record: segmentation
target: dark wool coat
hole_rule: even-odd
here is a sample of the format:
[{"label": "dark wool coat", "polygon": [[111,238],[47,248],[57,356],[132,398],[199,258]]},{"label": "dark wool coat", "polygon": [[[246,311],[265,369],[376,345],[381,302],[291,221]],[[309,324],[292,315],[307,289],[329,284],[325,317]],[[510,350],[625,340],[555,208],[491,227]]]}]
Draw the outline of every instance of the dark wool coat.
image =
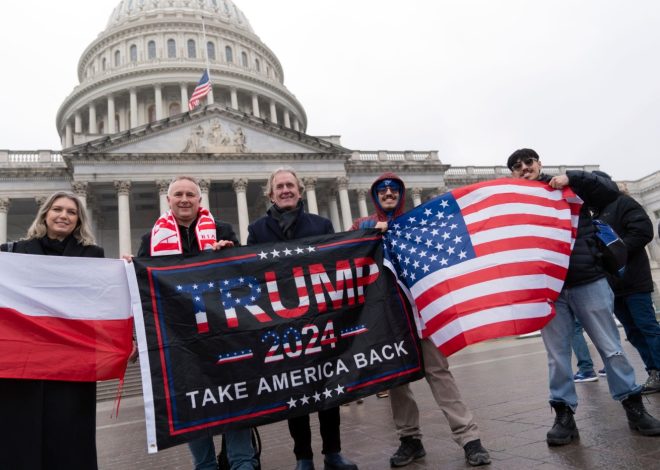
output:
[{"label": "dark wool coat", "polygon": [[[3,448],[0,452],[0,469],[97,469],[96,440],[96,383],[36,380],[0,379],[0,440]],[[70,236],[62,256],[103,258],[105,253],[102,248],[94,245],[83,246]],[[44,249],[38,239],[14,242],[12,251],[18,253],[44,255]],[[2,244],[0,251],[7,251],[8,244]]]},{"label": "dark wool coat", "polygon": [[[317,235],[330,234],[334,233],[334,229],[330,220],[317,215],[304,212],[304,208],[301,204],[296,210],[299,212],[292,239],[297,239]],[[268,242],[285,241],[286,239],[276,219],[267,214],[249,225],[247,244],[250,245]]]},{"label": "dark wool coat", "polygon": [[610,278],[610,284],[616,296],[622,296],[637,293],[653,292],[653,281],[648,257],[645,248],[648,243],[652,241],[654,236],[652,222],[642,206],[631,197],[622,193],[615,201],[609,204],[595,215],[600,219],[612,226],[619,236],[625,242],[628,252],[628,258],[624,275],[621,279]]},{"label": "dark wool coat", "polygon": [[[181,238],[182,250],[183,254],[197,254],[200,250],[197,242],[195,229],[197,220],[188,227],[178,225]],[[228,240],[234,242],[235,246],[239,246],[240,244],[231,224],[215,219],[214,219],[216,227],[216,240]],[[141,237],[141,244],[137,253],[137,257],[146,257],[150,256],[151,235],[151,230]]]},{"label": "dark wool coat", "polygon": [[[602,208],[618,197],[619,191],[615,183],[608,179],[585,171],[573,170],[566,173],[569,179],[569,186],[584,202],[580,213],[575,244],[569,260],[569,267],[565,283],[565,287],[571,287],[592,282],[605,277],[606,273],[601,263],[595,237],[595,229],[592,222],[592,217],[589,208]],[[549,182],[552,176],[541,174],[539,180]]]}]

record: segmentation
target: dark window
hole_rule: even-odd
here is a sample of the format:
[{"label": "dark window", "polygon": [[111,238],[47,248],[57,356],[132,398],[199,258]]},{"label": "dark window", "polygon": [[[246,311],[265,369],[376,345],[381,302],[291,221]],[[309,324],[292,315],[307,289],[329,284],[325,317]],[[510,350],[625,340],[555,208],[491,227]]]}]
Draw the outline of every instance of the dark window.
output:
[{"label": "dark window", "polygon": [[216,56],[214,43],[210,42],[208,42],[207,45],[207,58],[210,60],[216,60]]},{"label": "dark window", "polygon": [[231,63],[233,62],[233,54],[232,50],[230,46],[226,46],[225,49],[226,62]]},{"label": "dark window", "polygon": [[129,51],[130,57],[130,61],[132,62],[136,62],[137,60],[137,46],[133,44],[132,46],[131,44]]},{"label": "dark window", "polygon": [[121,58],[120,51],[118,50],[116,51],[115,52],[115,57],[114,64],[116,67],[120,66],[121,62]]},{"label": "dark window", "polygon": [[191,58],[196,58],[196,45],[194,40],[190,38],[187,42],[187,47],[188,57]]},{"label": "dark window", "polygon": [[241,60],[242,64],[244,67],[248,67],[248,58],[246,53],[244,52],[242,52],[241,55]]},{"label": "dark window", "polygon": [[152,41],[149,41],[147,46],[148,52],[148,59],[155,59],[156,57],[156,46],[155,41],[151,40]]},{"label": "dark window", "polygon": [[255,59],[255,68],[257,72],[260,72],[260,61],[257,59]]},{"label": "dark window", "polygon": [[168,58],[175,58],[176,56],[176,43],[174,39],[168,39],[167,44],[167,50]]}]

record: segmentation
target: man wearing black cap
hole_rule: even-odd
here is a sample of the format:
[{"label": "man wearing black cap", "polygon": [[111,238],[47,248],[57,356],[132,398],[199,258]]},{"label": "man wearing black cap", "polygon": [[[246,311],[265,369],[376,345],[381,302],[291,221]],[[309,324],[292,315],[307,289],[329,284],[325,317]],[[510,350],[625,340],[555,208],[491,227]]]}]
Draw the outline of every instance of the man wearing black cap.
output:
[{"label": "man wearing black cap", "polygon": [[[437,348],[429,338],[420,340],[425,372],[425,376],[436,402],[448,421],[455,441],[463,447],[467,463],[472,466],[489,465],[491,461],[488,451],[482,446],[478,428],[471,411],[463,401],[453,376],[450,371],[447,359]],[[401,443],[398,449],[389,461],[393,468],[404,466],[427,455],[420,439],[422,435],[419,420],[419,410],[410,386],[406,384],[390,390],[390,402],[394,421]],[[383,174],[372,184],[370,193],[376,210],[372,215],[355,220],[350,230],[365,228],[378,228],[383,232],[387,230],[387,223],[404,212],[405,200],[405,184],[396,174],[388,172]]]},{"label": "man wearing black cap", "polygon": [[660,423],[646,411],[641,398],[642,387],[635,383],[634,371],[622,349],[616,325],[612,316],[614,297],[607,280],[595,239],[595,230],[589,208],[601,209],[618,197],[619,191],[615,184],[599,175],[583,171],[569,171],[564,175],[551,177],[542,173],[542,166],[538,155],[533,149],[519,149],[508,158],[507,163],[513,177],[547,182],[554,190],[569,186],[584,202],[579,217],[576,239],[570,257],[568,270],[562,291],[555,304],[556,316],[540,331],[548,354],[550,403],[556,414],[554,425],[547,435],[547,445],[565,445],[580,437],[573,416],[577,406],[577,397],[571,363],[571,340],[574,330],[574,318],[579,320],[599,351],[605,366],[610,392],[613,398],[620,401],[626,411],[629,427],[645,435],[660,435]]}]

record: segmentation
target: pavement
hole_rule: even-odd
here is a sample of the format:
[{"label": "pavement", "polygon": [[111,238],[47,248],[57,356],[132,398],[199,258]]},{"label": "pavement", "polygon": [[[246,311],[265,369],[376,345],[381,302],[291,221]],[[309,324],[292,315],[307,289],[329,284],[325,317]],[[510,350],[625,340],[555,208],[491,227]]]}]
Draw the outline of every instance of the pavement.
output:
[{"label": "pavement", "polygon": [[[522,339],[506,339],[487,342],[471,346],[450,357],[450,366],[464,399],[473,410],[482,435],[482,442],[492,456],[492,465],[483,468],[512,470],[519,469],[660,469],[660,437],[644,437],[629,430],[623,407],[610,397],[605,376],[596,382],[576,384],[580,402],[575,418],[580,432],[580,440],[569,445],[549,448],[544,438],[554,419],[547,401],[547,365],[544,347],[539,337]],[[192,469],[189,451],[185,445],[163,450],[155,454],[147,454],[144,417],[141,397],[122,399],[119,418],[111,418],[113,401],[98,402],[97,411],[97,439],[99,468],[103,470],[170,469]],[[343,453],[356,462],[361,470],[384,470],[389,468],[389,458],[399,445],[392,420],[389,399],[365,398],[364,403],[341,407]],[[403,468],[410,470],[433,469],[470,469],[465,462],[463,451],[452,439],[446,419],[436,405],[425,380],[411,384],[420,409],[423,440],[427,456]],[[291,441],[285,421],[260,427],[263,449],[261,460],[263,470],[292,470],[295,465]],[[624,348],[635,369],[639,384],[647,379],[639,354],[624,340]],[[317,418],[312,418],[316,469],[323,469]],[[645,396],[644,403],[651,414],[660,418],[660,393]],[[597,369],[602,368],[602,362],[591,344],[590,349]],[[216,436],[216,446],[219,450],[219,440]]]}]

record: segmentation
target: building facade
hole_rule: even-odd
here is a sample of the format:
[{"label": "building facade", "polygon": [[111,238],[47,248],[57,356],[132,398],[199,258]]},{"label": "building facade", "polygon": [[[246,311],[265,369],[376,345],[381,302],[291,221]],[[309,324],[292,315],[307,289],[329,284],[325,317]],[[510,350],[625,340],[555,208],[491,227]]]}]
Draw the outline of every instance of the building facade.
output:
[{"label": "building facade", "polygon": [[[338,231],[348,229],[353,219],[372,211],[368,190],[373,180],[384,171],[398,172],[409,188],[407,205],[414,206],[432,194],[466,184],[509,175],[507,167],[455,167],[442,163],[437,151],[366,151],[343,148],[339,136],[315,137],[307,134],[307,115],[301,103],[284,85],[284,71],[276,55],[257,37],[246,17],[231,0],[121,0],[111,15],[106,28],[82,53],[78,66],[79,83],[61,105],[55,120],[62,144],[62,151],[22,151],[0,150],[0,241],[22,237],[43,199],[55,190],[72,190],[81,196],[90,212],[97,239],[110,257],[136,251],[140,237],[166,208],[165,192],[172,176],[186,174],[200,179],[204,204],[217,217],[232,223],[245,243],[248,223],[263,215],[269,203],[263,192],[270,171],[285,165],[294,166],[304,180],[307,210],[329,217]],[[646,208],[656,227],[660,218],[660,171],[636,181],[619,182]],[[188,113],[187,101],[207,65],[213,86],[203,105]],[[660,245],[657,239],[649,245],[655,280],[659,279]],[[545,172],[557,174],[574,167],[544,167]],[[581,169],[592,170],[598,166],[586,166]]]}]

